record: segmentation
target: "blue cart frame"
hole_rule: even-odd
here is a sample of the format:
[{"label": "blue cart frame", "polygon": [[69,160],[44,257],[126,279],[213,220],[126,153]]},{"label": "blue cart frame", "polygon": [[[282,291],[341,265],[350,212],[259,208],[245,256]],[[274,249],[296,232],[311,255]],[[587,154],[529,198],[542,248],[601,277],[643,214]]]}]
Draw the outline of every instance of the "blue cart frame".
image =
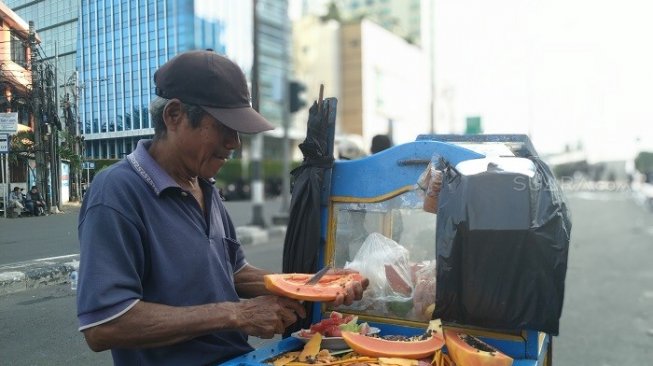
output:
[{"label": "blue cart frame", "polygon": [[[505,145],[518,156],[538,156],[527,135],[485,135],[469,136],[447,135],[421,135],[416,141],[399,145],[362,159],[347,161],[336,161],[324,186],[321,209],[321,234],[323,245],[319,251],[321,266],[325,263],[333,263],[334,239],[336,229],[334,208],[336,204],[346,202],[377,202],[415,189],[416,182],[433,155],[438,154],[454,165],[466,160],[482,158],[487,156],[469,145],[487,146],[491,144]],[[552,365],[552,338],[549,334],[532,330],[524,330],[499,332],[493,330],[465,327],[464,331],[475,335],[514,359],[514,366],[529,366]],[[247,354],[228,361],[223,365],[265,365],[265,361],[289,351],[301,349],[304,344],[299,340],[291,337],[277,341],[272,341]],[[381,334],[417,335],[423,332],[428,323],[385,318],[381,316],[359,316],[373,326],[381,329]],[[318,322],[329,313],[323,303],[317,305],[311,315],[312,323]]]}]

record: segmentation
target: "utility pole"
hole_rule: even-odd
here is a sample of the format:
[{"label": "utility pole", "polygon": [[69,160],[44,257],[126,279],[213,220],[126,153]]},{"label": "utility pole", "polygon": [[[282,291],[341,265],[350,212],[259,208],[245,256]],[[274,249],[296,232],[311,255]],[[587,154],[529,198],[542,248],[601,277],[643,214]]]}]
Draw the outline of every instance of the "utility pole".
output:
[{"label": "utility pole", "polygon": [[[251,196],[253,211],[251,225],[262,227],[266,226],[265,220],[263,216],[263,193],[262,170],[261,160],[263,148],[263,133],[257,133],[252,139],[252,143],[251,147],[252,151],[252,173]],[[253,28],[253,55],[252,78],[252,104],[254,109],[258,112],[260,99],[259,88],[259,64],[258,25],[257,0],[252,0]]]},{"label": "utility pole", "polygon": [[57,43],[55,40],[55,59],[53,76],[51,79],[53,82],[52,88],[53,94],[50,94],[51,110],[53,123],[56,127],[53,132],[52,146],[53,148],[52,159],[51,159],[55,174],[54,173],[52,181],[53,187],[53,191],[56,193],[54,202],[56,203],[54,207],[56,212],[59,213],[61,208],[62,201],[61,188],[61,160],[59,148],[60,147],[59,134],[59,130],[61,126],[61,121],[59,120],[58,105],[58,50]]},{"label": "utility pole", "polygon": [[[289,79],[288,75],[289,71],[288,67],[284,66],[283,73],[282,84],[283,116],[284,129],[283,134],[283,147],[282,194],[282,199],[281,212],[287,217],[289,212],[290,190],[290,162],[292,159],[290,152],[289,139],[290,117],[289,108],[289,96],[288,83]],[[289,34],[291,34],[290,30],[286,28],[284,32],[285,37],[285,41],[283,45],[283,55],[284,65],[290,64],[289,49],[288,49],[291,42],[288,40]],[[286,26],[291,22],[285,22]]]},{"label": "utility pole", "polygon": [[43,90],[41,86],[42,79],[40,73],[41,65],[36,59],[36,55],[38,54],[34,23],[33,21],[29,21],[29,36],[30,58],[30,66],[32,74],[32,83],[31,98],[34,121],[35,145],[35,152],[37,176],[36,184],[42,194],[46,196],[46,202],[49,202],[47,198],[48,193],[47,174],[47,166],[45,156],[45,147],[42,128],[42,94]]},{"label": "utility pole", "polygon": [[[288,66],[290,63],[289,52],[288,48],[290,43],[287,38],[284,38],[283,47],[283,61],[284,66],[282,70],[282,76],[281,80],[282,86],[281,90],[283,134],[282,143],[282,177],[281,204],[280,211],[277,215],[273,216],[272,220],[275,225],[287,225],[289,218],[290,186],[290,163],[291,159],[289,141],[290,115],[289,94],[289,79],[288,75],[289,71]],[[284,37],[288,37],[289,31],[285,28]],[[284,22],[284,24],[289,24],[289,22]]]}]

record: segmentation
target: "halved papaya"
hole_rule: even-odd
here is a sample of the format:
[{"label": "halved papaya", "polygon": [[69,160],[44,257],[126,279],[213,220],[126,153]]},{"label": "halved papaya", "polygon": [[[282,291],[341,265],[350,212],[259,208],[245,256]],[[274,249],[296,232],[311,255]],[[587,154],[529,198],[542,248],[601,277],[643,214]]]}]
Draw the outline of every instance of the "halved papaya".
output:
[{"label": "halved papaya", "polygon": [[444,332],[446,346],[449,354],[453,360],[457,365],[472,366],[511,366],[514,360],[488,344],[473,336],[446,328]]},{"label": "halved papaya", "polygon": [[313,274],[294,273],[282,274],[269,274],[264,276],[265,288],[276,294],[299,300],[316,301],[334,301],[338,295],[342,294],[347,284],[356,281],[362,282],[363,278],[358,272],[348,272],[340,274],[328,274],[323,276],[316,285],[304,285]]},{"label": "halved papaya", "polygon": [[432,355],[437,350],[443,347],[444,341],[441,336],[433,335],[424,340],[412,341],[398,341],[388,340],[376,337],[371,337],[356,333],[344,331],[342,336],[346,343],[355,351],[360,354],[365,356],[382,357],[392,357],[412,359],[420,359]]}]

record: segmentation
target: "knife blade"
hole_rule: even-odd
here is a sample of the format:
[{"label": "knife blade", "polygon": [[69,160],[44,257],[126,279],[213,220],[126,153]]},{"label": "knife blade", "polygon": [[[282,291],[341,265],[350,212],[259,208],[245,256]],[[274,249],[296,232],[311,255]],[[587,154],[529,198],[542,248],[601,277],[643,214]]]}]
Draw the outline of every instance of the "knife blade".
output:
[{"label": "knife blade", "polygon": [[317,284],[322,277],[331,269],[331,265],[327,265],[313,275],[310,279],[306,281],[305,285],[313,285]]}]

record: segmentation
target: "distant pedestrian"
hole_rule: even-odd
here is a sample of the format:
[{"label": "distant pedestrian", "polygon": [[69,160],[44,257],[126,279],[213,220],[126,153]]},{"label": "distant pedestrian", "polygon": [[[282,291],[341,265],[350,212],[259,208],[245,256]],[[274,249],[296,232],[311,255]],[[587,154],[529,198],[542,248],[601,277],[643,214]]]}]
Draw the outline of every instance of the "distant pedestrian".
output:
[{"label": "distant pedestrian", "polygon": [[37,186],[33,185],[27,195],[29,204],[29,209],[31,213],[35,216],[45,215],[45,206],[46,208],[45,202]]},{"label": "distant pedestrian", "polygon": [[371,145],[371,154],[375,154],[388,148],[392,147],[392,142],[389,136],[381,134],[377,135],[376,135],[372,138]]},{"label": "distant pedestrian", "polygon": [[19,187],[14,187],[14,188],[10,194],[9,199],[9,208],[17,209],[18,215],[19,216],[21,216],[21,214],[24,208],[23,199],[21,192]]}]

